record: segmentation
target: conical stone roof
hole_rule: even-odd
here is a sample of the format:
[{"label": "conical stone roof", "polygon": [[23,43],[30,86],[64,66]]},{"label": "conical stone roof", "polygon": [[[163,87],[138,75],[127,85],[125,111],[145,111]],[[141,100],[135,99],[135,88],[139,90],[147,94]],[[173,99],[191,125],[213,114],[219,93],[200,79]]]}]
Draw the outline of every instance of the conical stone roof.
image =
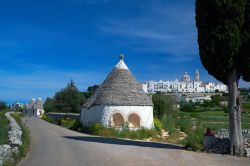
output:
[{"label": "conical stone roof", "polygon": [[91,97],[86,102],[83,107],[88,108],[92,106],[98,105],[113,106],[153,106],[152,100],[151,99],[143,90],[141,86],[136,80],[135,78],[129,70],[127,66],[124,62],[123,59],[123,55],[121,55],[119,63],[118,63],[105,80]]}]

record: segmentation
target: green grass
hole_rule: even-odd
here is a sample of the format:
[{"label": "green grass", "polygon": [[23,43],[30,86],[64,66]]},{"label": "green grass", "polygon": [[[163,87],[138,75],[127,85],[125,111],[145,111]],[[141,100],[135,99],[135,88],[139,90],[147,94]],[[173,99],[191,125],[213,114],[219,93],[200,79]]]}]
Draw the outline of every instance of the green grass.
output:
[{"label": "green grass", "polygon": [[166,130],[170,135],[176,133],[176,129],[175,125],[176,127],[176,122],[174,118],[166,117],[161,120],[162,126],[162,128]]},{"label": "green grass", "polygon": [[0,111],[0,145],[5,144],[9,143],[8,142],[8,134],[9,126],[9,122],[5,115],[6,111]]},{"label": "green grass", "polygon": [[42,119],[50,123],[55,123],[55,120],[49,117],[45,114],[43,114],[42,117]]},{"label": "green grass", "polygon": [[250,102],[244,102],[246,103],[242,103],[242,108],[248,110],[250,110]]},{"label": "green grass", "polygon": [[[225,111],[205,111],[203,112],[180,112],[179,115],[180,119],[178,120],[180,124],[183,123],[185,123],[181,121],[191,121],[188,123],[194,124],[199,121],[205,126],[203,127],[208,127],[212,129],[213,130],[217,130],[221,128],[228,128],[229,120],[229,114],[224,112]],[[250,117],[249,113],[242,113],[242,128],[245,129],[250,129]],[[180,126],[182,126],[181,124]],[[185,122],[186,123],[188,122]]]},{"label": "green grass", "polygon": [[91,134],[108,137],[117,138],[125,138],[142,140],[148,138],[155,138],[158,136],[158,132],[154,129],[150,130],[148,129],[130,130],[125,126],[125,127],[120,129],[108,128],[104,127],[100,124],[98,123],[93,124],[88,126],[83,126],[81,130],[79,131],[86,133]]},{"label": "green grass", "polygon": [[19,153],[17,154],[13,153],[13,160],[8,160],[3,163],[3,166],[13,166],[17,165],[17,164],[27,153],[29,149],[30,141],[30,135],[29,131],[27,127],[22,121],[22,113],[12,113],[11,115],[16,121],[21,128],[22,130],[22,144],[19,148]]}]

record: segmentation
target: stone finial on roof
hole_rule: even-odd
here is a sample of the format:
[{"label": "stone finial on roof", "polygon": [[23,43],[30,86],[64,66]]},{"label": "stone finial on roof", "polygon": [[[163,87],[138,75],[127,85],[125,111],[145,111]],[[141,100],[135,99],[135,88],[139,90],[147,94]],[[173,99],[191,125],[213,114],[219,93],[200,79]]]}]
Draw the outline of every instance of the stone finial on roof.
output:
[{"label": "stone finial on roof", "polygon": [[124,60],[124,54],[122,52],[120,55],[120,60]]},{"label": "stone finial on roof", "polygon": [[120,60],[116,66],[117,69],[124,69],[129,70],[127,66],[124,61],[124,54],[121,53],[120,56]]}]

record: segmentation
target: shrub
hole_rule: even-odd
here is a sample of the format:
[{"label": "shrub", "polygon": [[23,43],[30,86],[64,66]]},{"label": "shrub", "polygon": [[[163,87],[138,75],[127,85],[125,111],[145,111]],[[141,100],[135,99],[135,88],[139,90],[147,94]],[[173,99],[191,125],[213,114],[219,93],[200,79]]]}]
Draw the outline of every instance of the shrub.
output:
[{"label": "shrub", "polygon": [[189,133],[192,128],[192,123],[190,119],[186,118],[180,118],[182,119],[178,119],[176,123],[176,125],[182,132]]},{"label": "shrub", "polygon": [[204,128],[200,122],[197,122],[196,127],[195,129],[191,130],[188,134],[188,136],[184,139],[182,143],[183,143],[186,148],[190,148],[195,151],[201,151],[203,148],[203,142],[204,132]]},{"label": "shrub", "polygon": [[159,130],[160,132],[162,128],[162,124],[160,120],[156,118],[154,118],[154,124],[155,130],[159,132]]},{"label": "shrub", "polygon": [[181,107],[181,111],[186,112],[193,112],[194,110],[194,106],[190,103],[184,103],[186,104],[182,104]]},{"label": "shrub", "polygon": [[43,114],[42,117],[42,119],[50,123],[55,123],[54,119],[51,118],[45,114]]},{"label": "shrub", "polygon": [[227,107],[223,107],[223,111],[226,113],[229,113],[229,109]]},{"label": "shrub", "polygon": [[85,133],[92,134],[98,134],[99,131],[104,128],[100,123],[95,123],[91,124],[87,126],[82,126],[82,127],[81,131]]},{"label": "shrub", "polygon": [[174,119],[170,117],[165,117],[167,118],[162,119],[162,128],[166,129],[169,133],[170,135],[176,132],[175,123],[175,119]]},{"label": "shrub", "polygon": [[67,119],[61,119],[61,126],[69,129],[74,125],[75,121],[75,120],[70,119],[66,118]]}]

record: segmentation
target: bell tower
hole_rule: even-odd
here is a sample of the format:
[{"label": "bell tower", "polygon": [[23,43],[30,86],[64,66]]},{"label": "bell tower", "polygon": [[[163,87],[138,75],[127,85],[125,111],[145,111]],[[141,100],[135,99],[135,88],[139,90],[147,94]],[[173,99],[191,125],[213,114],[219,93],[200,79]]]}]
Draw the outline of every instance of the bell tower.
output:
[{"label": "bell tower", "polygon": [[198,69],[196,69],[195,76],[195,81],[199,82],[197,81],[201,80],[199,78],[199,73]]}]

